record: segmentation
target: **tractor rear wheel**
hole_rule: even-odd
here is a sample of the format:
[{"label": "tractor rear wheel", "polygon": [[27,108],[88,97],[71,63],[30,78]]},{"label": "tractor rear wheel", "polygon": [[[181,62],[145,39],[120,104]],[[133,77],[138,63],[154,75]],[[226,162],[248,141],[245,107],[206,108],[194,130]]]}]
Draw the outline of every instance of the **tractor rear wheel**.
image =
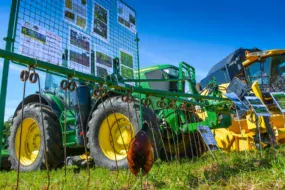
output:
[{"label": "tractor rear wheel", "polygon": [[[124,102],[120,96],[112,97],[106,100],[98,106],[98,108],[93,112],[92,117],[88,124],[89,129],[87,134],[88,140],[88,145],[90,150],[91,156],[95,160],[95,165],[111,169],[115,169],[118,165],[118,168],[128,168],[127,153],[130,143],[133,137],[141,130],[140,125],[140,115],[141,117],[139,106],[138,104],[134,102],[128,103]],[[157,125],[157,118],[155,114],[148,108],[143,107],[143,112],[142,116],[144,122],[150,125],[146,131],[151,141],[154,150],[155,146],[159,147],[158,137],[154,131],[155,140],[154,142],[153,136],[151,130],[147,130],[151,127]]]},{"label": "tractor rear wheel", "polygon": [[[25,106],[23,114],[23,122],[22,119],[22,110],[18,111],[16,116],[13,120],[13,124],[10,130],[9,143],[9,147],[8,149],[10,157],[9,158],[11,162],[11,167],[16,170],[20,161],[20,171],[32,171],[46,168],[45,162],[44,141],[43,134],[45,131],[45,134],[47,157],[49,168],[53,168],[57,166],[62,163],[63,159],[61,128],[56,116],[47,105],[42,105],[43,122],[41,115],[41,105],[38,103],[33,103]],[[21,125],[22,127],[22,136],[21,133]],[[43,123],[44,125],[44,132],[43,129]],[[20,148],[20,154],[18,153]]]}]

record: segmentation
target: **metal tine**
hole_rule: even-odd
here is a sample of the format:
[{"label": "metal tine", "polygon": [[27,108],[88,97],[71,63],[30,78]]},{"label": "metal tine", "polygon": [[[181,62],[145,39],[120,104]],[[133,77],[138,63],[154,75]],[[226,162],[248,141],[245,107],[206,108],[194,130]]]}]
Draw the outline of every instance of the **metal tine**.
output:
[{"label": "metal tine", "polygon": [[[43,134],[44,145],[45,157],[45,163],[47,171],[47,177],[48,181],[47,188],[48,190],[50,186],[50,172],[48,162],[46,143],[46,136],[44,122],[43,114],[42,103],[41,94],[41,90],[40,75],[37,73],[35,73],[35,74],[37,78],[38,83],[39,95],[41,117],[42,126]],[[36,59],[36,63],[37,65],[37,61]],[[35,69],[34,70],[35,72]]]},{"label": "metal tine", "polygon": [[178,160],[178,153],[177,148],[175,142],[176,142],[174,133],[172,129],[170,128],[172,127],[169,127],[170,129],[173,142],[174,146],[174,151],[176,160]]},{"label": "metal tine", "polygon": [[120,137],[122,138],[122,140],[126,153],[128,150],[128,148],[127,148],[123,138],[122,135],[121,129],[118,123],[118,120],[113,108],[113,104],[112,103],[111,98],[108,92],[105,94],[107,94],[110,104],[112,108],[112,114],[114,115],[116,122],[118,128],[120,133]]},{"label": "metal tine", "polygon": [[[179,125],[180,127],[179,127],[181,134],[184,151],[184,155],[185,153],[184,157],[185,157],[187,161],[189,159],[187,150],[186,149],[185,139],[183,138],[185,138],[184,135],[184,131],[182,130],[181,126],[182,128],[182,123],[181,119],[178,119],[179,123]],[[179,113],[184,110],[182,108],[180,111],[179,109]],[[186,106],[185,102],[184,104],[185,106],[184,111],[185,111]],[[186,114],[184,114],[185,118],[186,119],[187,119]],[[182,112],[183,114],[184,112]]]},{"label": "metal tine", "polygon": [[[174,146],[174,152],[176,160],[178,160],[177,155],[177,150],[175,142],[175,137],[173,131],[171,127],[167,125],[167,124],[165,121],[166,127],[168,130],[169,128],[171,132],[170,133],[171,136],[170,137],[169,139],[168,137],[168,141],[170,142],[170,147],[171,145],[170,139],[171,138],[172,139]],[[168,105],[167,110],[170,108]],[[173,154],[172,157],[174,160],[173,156]],[[172,154],[172,152],[170,153]]]},{"label": "metal tine", "polygon": [[262,158],[262,150],[261,137],[260,126],[261,122],[257,116],[256,117],[256,129],[259,136],[259,141],[260,155]]},{"label": "metal tine", "polygon": [[[244,138],[244,134],[243,136],[240,120],[240,118],[237,108],[235,108],[238,121],[239,125],[239,127],[242,138]],[[244,144],[243,142],[244,146],[244,150],[246,158],[247,160],[247,150],[245,141],[243,139]]]},{"label": "metal tine", "polygon": [[[128,105],[128,111],[129,119],[131,116],[130,111],[130,107],[129,102],[130,104],[129,100],[126,101]],[[130,170],[127,170],[128,177],[127,184],[128,182],[128,186],[129,188],[129,184],[130,174],[131,174]],[[127,97],[130,98],[131,95],[132,97],[131,93],[127,93]],[[139,116],[138,118],[137,114],[135,114],[136,116],[137,121],[138,121],[138,126],[139,124],[139,120],[138,120]],[[135,138],[134,137],[132,132],[131,135],[131,139]],[[134,100],[132,96],[133,102]],[[136,111],[136,108],[135,109]]]},{"label": "metal tine", "polygon": [[84,148],[86,156],[87,161],[86,165],[87,164],[88,177],[87,182],[87,189],[88,189],[90,182],[90,168],[88,155],[87,148],[86,132],[86,130],[84,128],[83,124],[81,111],[79,97],[78,99],[79,95],[78,97],[77,85],[75,85],[76,87],[76,94],[78,106],[79,109],[80,123],[83,133],[83,138]]},{"label": "metal tine", "polygon": [[[197,143],[195,135],[195,132],[190,132],[191,136],[193,137],[195,148],[196,155],[195,155],[197,158],[198,154]],[[194,113],[192,111],[187,113],[189,113],[189,116],[190,123],[193,123],[191,116],[191,114],[190,113]]]},{"label": "metal tine", "polygon": [[[27,80],[22,81],[24,82],[23,90],[22,103],[21,121],[20,130],[20,141],[19,146],[20,144],[18,152],[19,157],[17,169],[17,178],[16,189],[20,188],[19,187],[20,173],[20,160],[21,154],[22,138],[22,130],[23,126],[24,112],[24,104],[25,106],[24,102],[26,91],[26,84]],[[21,72],[28,72],[26,73],[29,77],[30,73],[30,67],[29,67],[28,71],[24,70]]]},{"label": "metal tine", "polygon": [[[165,146],[165,144],[163,142],[163,138],[161,132],[159,128],[159,124],[157,123],[156,122],[156,126],[158,129],[159,136],[162,143],[163,148],[165,153],[166,159],[168,161],[169,161],[167,153]],[[151,107],[153,108],[151,108],[154,113],[155,113],[154,110],[154,106],[152,101],[151,103]]]},{"label": "metal tine", "polygon": [[[173,160],[173,156],[171,147],[170,138],[169,134],[168,129],[167,123],[166,122],[164,117],[162,123],[163,128],[167,129],[165,130],[166,132],[168,144],[169,149],[170,153],[170,160],[172,161]],[[162,111],[165,112],[165,107],[164,108],[163,106]],[[167,152],[166,150],[166,154],[167,156]],[[163,99],[162,101],[164,101]],[[164,144],[164,141],[163,142]]]},{"label": "metal tine", "polygon": [[[66,170],[67,160],[66,161],[67,155],[66,140],[66,136],[67,120],[66,122],[67,112],[66,114],[67,110],[65,105],[64,123],[64,171],[65,181],[66,183],[66,178],[67,174]],[[65,101],[69,101],[66,103],[69,105],[70,100],[71,99],[67,98],[67,89],[64,89],[65,93]],[[69,83],[69,79],[68,77],[67,83]]]},{"label": "metal tine", "polygon": [[[189,143],[191,151],[191,158],[192,160],[194,156],[193,153],[193,149],[192,144],[193,146],[191,136],[191,131],[190,133],[188,129],[187,131],[188,136],[189,140]],[[187,109],[183,112],[185,112],[186,119],[186,123],[189,123],[189,120],[188,119],[190,116],[188,109]]]},{"label": "metal tine", "polygon": [[171,147],[170,138],[168,130],[168,128],[167,123],[166,125],[164,120],[163,123],[164,124],[162,124],[165,129],[166,129],[166,133],[168,142],[168,149],[169,147],[171,162],[173,160],[173,156]]},{"label": "metal tine", "polygon": [[[101,102],[104,110],[105,116],[106,119],[107,117],[107,122],[109,130],[112,143],[112,147],[115,155],[115,162],[117,173],[116,178],[113,183],[114,185],[118,182],[117,181],[119,175],[119,171],[117,157],[116,152],[114,146],[114,139],[111,132],[112,129],[111,128],[109,120],[107,116],[106,108],[105,107],[105,103],[102,97],[100,97]],[[107,93],[108,95],[108,92]]]},{"label": "metal tine", "polygon": [[[157,158],[159,158],[159,153],[157,148],[157,144],[154,133],[154,125],[153,127],[152,123],[149,123],[150,126],[149,126],[151,130],[152,136],[154,143],[155,148],[154,146],[155,149]],[[152,105],[153,108],[153,104],[152,101],[150,101],[150,105]],[[156,129],[159,130],[157,123],[156,124]],[[151,110],[155,113],[153,109]],[[149,105],[147,105],[148,106],[149,108]]]},{"label": "metal tine", "polygon": [[105,116],[106,119],[107,117],[107,122],[109,130],[112,143],[112,147],[115,154],[115,158],[116,170],[119,172],[117,161],[116,150],[115,152],[114,143],[113,137],[111,131],[112,130],[110,124],[109,120],[107,116],[105,105],[105,103],[102,97],[100,97],[101,102],[104,110]]},{"label": "metal tine", "polygon": [[154,142],[154,146],[156,153],[157,158],[159,158],[159,153],[157,147],[157,143],[155,138],[154,131],[152,123],[150,123],[150,128],[152,133],[152,137]]},{"label": "metal tine", "polygon": [[[151,122],[150,125],[150,130],[151,128],[152,135],[154,142],[156,153],[157,158],[161,158],[160,157],[158,150],[159,151],[157,148],[157,143],[155,138],[154,131],[153,131],[155,127],[158,131],[159,135],[158,139],[159,137],[162,143],[163,149],[164,149],[167,160],[168,162],[168,157],[166,151],[163,141],[162,135],[160,130],[159,127],[158,123],[156,121],[155,125],[157,126],[153,126]],[[153,102],[151,101],[150,100],[150,105],[148,105],[151,110],[155,113],[154,110]],[[159,172],[160,168],[160,164],[159,163],[157,173]],[[142,101],[141,99],[140,103],[142,104],[143,99]]]},{"label": "metal tine", "polygon": [[[197,144],[198,142],[199,155],[197,156],[201,156],[202,155],[201,142],[200,138],[200,134],[197,129],[196,129],[195,133],[197,137],[197,142],[198,140]],[[197,117],[196,119],[194,115],[195,124],[196,123],[200,123],[200,121],[197,121]]]},{"label": "metal tine", "polygon": [[[176,156],[177,154],[177,160],[180,161],[180,154],[179,149],[179,145],[178,130],[176,133],[176,141],[175,142],[175,138],[174,139],[174,145],[175,143],[176,142],[176,143],[175,147],[176,147],[177,152]],[[178,123],[179,126],[177,127],[176,128],[176,129],[180,129],[180,126],[182,125],[179,125],[180,124],[179,122],[180,118],[178,118],[179,116],[179,109],[176,109],[175,112],[175,125],[177,125]],[[171,131],[173,131],[172,129]]]},{"label": "metal tine", "polygon": [[[122,133],[120,127],[118,123],[118,120],[113,108],[113,104],[112,103],[111,98],[108,92],[105,94],[107,94],[110,104],[112,108],[112,114],[114,115],[116,122],[118,128],[120,133],[120,136],[122,139],[123,144],[126,152],[128,152],[128,148],[130,147],[126,147],[126,145],[122,136]],[[115,157],[117,170],[118,172],[117,171],[116,181],[114,183],[116,184],[119,174],[119,172],[117,162],[117,157]],[[111,130],[110,131],[111,133]]]}]

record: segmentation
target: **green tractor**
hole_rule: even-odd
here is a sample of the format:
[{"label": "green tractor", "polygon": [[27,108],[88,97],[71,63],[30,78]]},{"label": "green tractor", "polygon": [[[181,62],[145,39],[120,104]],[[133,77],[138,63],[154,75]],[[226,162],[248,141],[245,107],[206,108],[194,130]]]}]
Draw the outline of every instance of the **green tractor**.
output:
[{"label": "green tractor", "polygon": [[[152,90],[160,90],[165,93],[160,96],[147,96],[143,94],[133,93],[134,101],[124,101],[122,94],[127,92],[109,90],[105,95],[99,98],[93,97],[93,86],[82,82],[78,82],[76,90],[72,92],[63,91],[59,85],[64,78],[48,74],[46,78],[45,87],[40,96],[36,93],[28,96],[17,106],[13,119],[13,123],[10,132],[8,149],[12,168],[16,170],[20,161],[20,171],[32,171],[45,168],[45,143],[46,147],[47,162],[50,168],[56,168],[64,163],[64,147],[67,147],[67,156],[80,155],[84,154],[84,137],[87,136],[87,146],[91,157],[97,166],[109,168],[127,168],[127,149],[132,139],[140,130],[145,130],[150,138],[156,154],[160,157],[166,157],[178,155],[199,156],[205,149],[200,137],[196,135],[197,125],[208,125],[211,129],[216,128],[227,127],[231,124],[230,115],[223,113],[222,109],[218,111],[216,107],[223,108],[227,105],[212,100],[211,105],[196,91],[195,69],[189,65],[183,62],[177,67],[170,65],[158,65],[140,70],[140,85],[143,89]],[[173,92],[180,93],[182,97],[176,97],[177,101],[170,101],[166,97]],[[186,105],[186,109],[180,109],[185,99],[192,101],[192,105]],[[201,111],[205,117],[197,114],[194,105],[200,105]],[[141,129],[140,121],[143,123],[143,129]],[[140,100],[145,103],[140,105]],[[43,136],[45,132],[45,142]]]}]

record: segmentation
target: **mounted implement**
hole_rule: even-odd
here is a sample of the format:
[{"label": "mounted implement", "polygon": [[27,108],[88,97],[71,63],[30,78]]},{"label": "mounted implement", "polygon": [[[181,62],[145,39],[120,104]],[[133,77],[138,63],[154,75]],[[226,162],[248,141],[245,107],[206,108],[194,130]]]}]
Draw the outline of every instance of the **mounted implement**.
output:
[{"label": "mounted implement", "polygon": [[[205,89],[201,94],[207,94],[207,90],[210,87],[205,84],[215,78],[217,82],[214,86],[224,93],[231,91],[236,92],[242,100],[246,94],[253,94],[264,102],[272,114],[272,117],[267,117],[259,118],[259,123],[256,123],[257,119],[253,112],[235,114],[234,116],[232,125],[227,129],[221,129],[215,130],[216,138],[221,148],[225,150],[242,150],[254,148],[256,145],[259,146],[259,140],[257,130],[260,127],[262,145],[264,147],[270,145],[276,146],[276,143],[283,143],[285,138],[284,122],[284,116],[277,108],[272,99],[269,92],[284,92],[285,76],[285,50],[273,50],[263,51],[255,48],[253,49],[238,49],[212,68],[207,77],[200,82]],[[271,139],[276,139],[274,143]],[[245,85],[245,87],[241,82],[242,80]],[[230,88],[227,87],[232,83]]]}]

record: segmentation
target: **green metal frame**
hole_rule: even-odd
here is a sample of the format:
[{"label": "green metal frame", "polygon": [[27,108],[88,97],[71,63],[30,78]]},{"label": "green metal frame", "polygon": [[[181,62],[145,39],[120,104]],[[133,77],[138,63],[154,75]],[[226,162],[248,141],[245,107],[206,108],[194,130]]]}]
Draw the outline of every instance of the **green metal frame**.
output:
[{"label": "green metal frame", "polygon": [[[0,94],[0,143],[0,153],[2,153],[2,145],[3,131],[4,125],[5,109],[6,101],[7,89],[8,79],[8,75],[10,60],[8,59],[4,59],[4,63],[3,67],[1,83]],[[13,42],[14,42],[13,38],[15,29],[16,19],[16,14],[18,2],[18,0],[12,0],[12,2],[10,12],[9,27],[8,25],[7,37],[5,38],[6,42],[6,46],[5,51],[8,52],[12,52]],[[2,155],[0,155],[0,169],[1,167]]]}]

